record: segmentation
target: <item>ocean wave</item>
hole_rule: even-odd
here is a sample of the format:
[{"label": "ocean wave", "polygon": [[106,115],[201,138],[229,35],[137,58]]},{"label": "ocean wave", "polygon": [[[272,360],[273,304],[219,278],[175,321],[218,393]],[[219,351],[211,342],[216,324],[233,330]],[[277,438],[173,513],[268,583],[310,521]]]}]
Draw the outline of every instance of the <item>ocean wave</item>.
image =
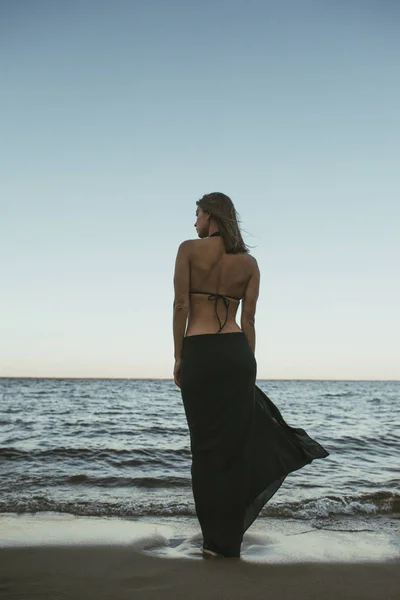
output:
[{"label": "ocean wave", "polygon": [[56,485],[69,484],[85,484],[103,487],[127,487],[152,488],[190,487],[191,483],[189,478],[173,476],[145,477],[119,477],[115,476],[103,477],[96,477],[83,474],[78,474],[62,479],[61,478],[56,481]]},{"label": "ocean wave", "polygon": [[21,490],[44,488],[51,489],[52,493],[56,493],[58,488],[69,486],[73,495],[75,486],[81,486],[105,488],[138,488],[161,489],[167,491],[172,488],[186,488],[191,486],[191,481],[189,477],[170,475],[147,476],[143,473],[136,477],[107,475],[103,476],[88,475],[84,473],[79,473],[70,475],[38,474],[24,473],[9,482],[7,492],[11,494]]},{"label": "ocean wave", "polygon": [[[84,516],[152,517],[196,516],[193,501],[176,501],[172,500],[164,502],[152,501],[150,496],[148,502],[106,502],[86,500],[60,501],[45,495],[34,494],[24,497],[19,496],[0,501],[0,513],[26,513],[51,511]],[[383,491],[368,494],[341,496],[329,496],[295,502],[270,503],[265,506],[258,518],[292,518],[307,521],[318,519],[331,519],[335,517],[362,517],[366,518],[380,515],[397,516],[400,512],[400,494]]]},{"label": "ocean wave", "polygon": [[103,448],[93,449],[82,447],[58,447],[46,449],[28,450],[22,450],[12,446],[0,447],[0,460],[11,460],[32,461],[42,458],[57,460],[72,459],[88,461],[108,460],[115,466],[136,466],[140,464],[147,464],[159,462],[163,464],[175,460],[188,460],[191,456],[191,451],[188,447],[156,449],[149,447],[140,447],[129,449],[117,449]]},{"label": "ocean wave", "polygon": [[338,398],[354,396],[355,394],[356,393],[349,391],[345,391],[347,392],[335,393],[325,393],[320,395],[323,397],[333,397]]},{"label": "ocean wave", "polygon": [[305,500],[298,502],[287,502],[276,505],[267,505],[262,512],[264,516],[283,517],[288,517],[302,519],[317,518],[330,518],[333,516],[369,516],[381,514],[395,514],[400,513],[400,494],[385,490],[381,490],[375,492],[358,494],[338,495],[330,495],[315,499]]}]

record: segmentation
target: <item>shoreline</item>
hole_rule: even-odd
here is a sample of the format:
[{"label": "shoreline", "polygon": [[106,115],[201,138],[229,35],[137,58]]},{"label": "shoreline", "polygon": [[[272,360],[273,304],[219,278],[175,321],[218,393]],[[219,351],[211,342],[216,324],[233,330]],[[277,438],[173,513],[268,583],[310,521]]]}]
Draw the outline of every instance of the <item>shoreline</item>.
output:
[{"label": "shoreline", "polygon": [[393,600],[398,598],[400,579],[400,561],[392,561],[364,564],[339,563],[253,564],[243,562],[239,559],[203,559],[198,561],[181,559],[170,560],[144,555],[127,546],[71,546],[0,548],[0,595],[3,600],[26,597],[32,600],[47,598],[54,600],[84,600],[88,599],[105,600],[227,600],[277,598],[281,600],[308,600],[312,599],[339,600]]},{"label": "shoreline", "polygon": [[[155,557],[191,559],[201,556],[202,537],[197,518],[182,517],[135,519],[111,516],[107,517],[83,516],[48,511],[32,513],[0,513],[0,548],[55,546],[124,546]],[[376,562],[400,559],[400,520],[377,517],[368,519],[356,518],[339,519],[323,522],[314,522],[292,519],[258,518],[244,535],[240,560],[267,564],[314,563]]]},{"label": "shoreline", "polygon": [[27,514],[1,513],[0,518],[0,598],[7,600],[22,596],[34,600],[41,598],[81,600],[89,599],[104,600],[222,600],[278,598],[284,600],[307,600],[314,598],[338,600],[396,600],[400,587],[400,550],[396,530],[392,536],[374,531],[333,531],[311,530],[307,523],[273,523],[269,520],[245,533],[241,558],[227,559],[203,559],[200,550],[202,541],[199,528],[195,521],[175,519],[153,522],[135,521],[119,518],[80,517],[63,513],[47,513]]}]

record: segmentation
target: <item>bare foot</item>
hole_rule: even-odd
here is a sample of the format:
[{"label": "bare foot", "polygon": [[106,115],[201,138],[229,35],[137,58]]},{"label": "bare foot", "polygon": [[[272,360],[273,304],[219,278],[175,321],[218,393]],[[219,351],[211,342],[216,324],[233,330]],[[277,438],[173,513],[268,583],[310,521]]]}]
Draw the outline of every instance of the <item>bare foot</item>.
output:
[{"label": "bare foot", "polygon": [[217,553],[211,550],[206,549],[202,547],[201,546],[201,550],[204,556],[204,554],[211,556],[220,557],[224,556],[222,555]]}]

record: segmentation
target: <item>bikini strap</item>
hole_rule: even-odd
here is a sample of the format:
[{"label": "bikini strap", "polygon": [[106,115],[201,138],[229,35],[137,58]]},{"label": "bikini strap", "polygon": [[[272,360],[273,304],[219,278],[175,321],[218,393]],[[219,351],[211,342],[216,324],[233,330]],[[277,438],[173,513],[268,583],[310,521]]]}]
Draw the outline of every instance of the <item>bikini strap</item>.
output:
[{"label": "bikini strap", "polygon": [[[216,293],[212,293],[208,295],[208,300],[215,300],[215,311],[220,327],[218,331],[215,333],[220,333],[222,329],[225,325],[227,321],[229,312],[228,313],[229,305],[229,299],[225,296],[221,294]],[[226,309],[226,315],[224,323],[222,325],[218,313],[217,307],[218,299],[222,298],[223,301]]]}]

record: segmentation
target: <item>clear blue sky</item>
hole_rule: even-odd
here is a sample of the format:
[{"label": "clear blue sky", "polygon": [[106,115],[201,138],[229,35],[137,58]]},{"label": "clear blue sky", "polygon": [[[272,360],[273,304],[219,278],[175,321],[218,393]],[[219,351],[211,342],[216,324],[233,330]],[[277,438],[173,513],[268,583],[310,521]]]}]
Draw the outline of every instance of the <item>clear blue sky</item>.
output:
[{"label": "clear blue sky", "polygon": [[256,318],[258,378],[361,379],[400,379],[400,192],[399,176],[400,154],[400,5],[393,1],[192,1],[3,0],[0,4],[1,135],[0,308],[0,376],[141,377],[173,377],[172,311],[174,258],[180,241],[195,237],[195,201],[205,193],[219,190],[231,196],[243,223],[244,236],[261,268],[261,288]]}]

